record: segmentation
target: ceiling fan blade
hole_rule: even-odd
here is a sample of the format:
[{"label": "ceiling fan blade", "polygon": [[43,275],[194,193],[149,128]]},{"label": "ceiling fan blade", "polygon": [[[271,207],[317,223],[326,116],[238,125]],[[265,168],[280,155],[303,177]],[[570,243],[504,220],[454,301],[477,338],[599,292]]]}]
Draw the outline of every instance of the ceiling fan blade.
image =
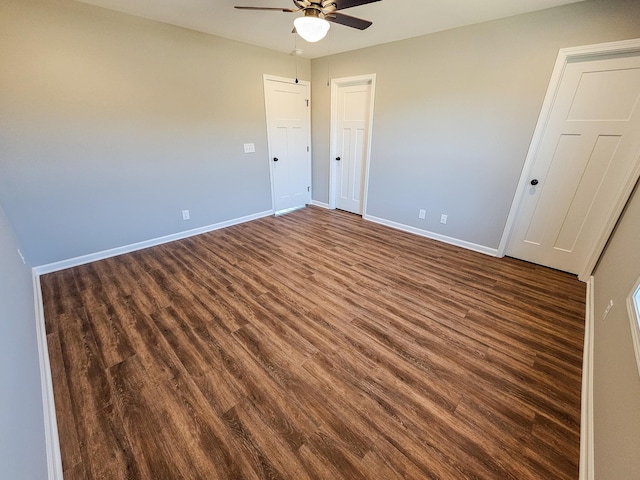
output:
[{"label": "ceiling fan blade", "polygon": [[288,8],[267,7],[263,7],[241,6],[236,6],[233,8],[244,10],[264,10],[271,11],[292,12],[296,12],[299,10]]},{"label": "ceiling fan blade", "polygon": [[347,15],[335,12],[329,15],[325,16],[325,20],[361,30],[364,30],[373,24],[370,21]]},{"label": "ceiling fan blade", "polygon": [[336,10],[341,10],[358,6],[376,2],[381,0],[331,0],[336,6]]}]

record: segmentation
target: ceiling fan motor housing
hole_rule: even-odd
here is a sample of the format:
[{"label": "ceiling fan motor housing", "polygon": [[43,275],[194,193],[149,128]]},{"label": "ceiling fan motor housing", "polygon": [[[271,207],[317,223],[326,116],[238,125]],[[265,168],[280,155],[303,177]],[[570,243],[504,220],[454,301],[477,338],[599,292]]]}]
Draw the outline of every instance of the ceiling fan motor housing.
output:
[{"label": "ceiling fan motor housing", "polygon": [[[337,11],[350,8],[380,1],[381,0],[292,0],[296,9],[288,8],[264,7],[235,6],[235,8],[247,10],[266,10],[293,13],[303,11],[305,14],[297,19],[306,18],[311,22],[315,19],[324,20],[360,30],[364,30],[371,26],[372,22],[348,15]],[[306,40],[311,41],[316,41],[325,35],[315,40]],[[328,27],[323,27],[324,30],[328,30]]]}]

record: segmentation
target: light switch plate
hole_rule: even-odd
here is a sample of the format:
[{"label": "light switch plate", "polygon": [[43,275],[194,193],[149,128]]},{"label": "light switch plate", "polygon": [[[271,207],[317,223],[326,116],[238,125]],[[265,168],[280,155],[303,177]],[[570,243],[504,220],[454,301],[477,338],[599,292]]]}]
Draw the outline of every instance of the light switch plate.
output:
[{"label": "light switch plate", "polygon": [[253,143],[245,143],[244,146],[244,153],[255,153],[255,144]]}]

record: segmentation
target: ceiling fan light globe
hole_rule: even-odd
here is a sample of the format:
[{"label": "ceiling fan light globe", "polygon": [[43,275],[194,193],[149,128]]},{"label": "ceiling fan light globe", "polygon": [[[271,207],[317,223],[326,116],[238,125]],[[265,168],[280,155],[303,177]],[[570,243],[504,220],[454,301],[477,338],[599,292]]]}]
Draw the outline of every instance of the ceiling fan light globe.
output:
[{"label": "ceiling fan light globe", "polygon": [[302,16],[304,17],[299,17],[294,20],[294,26],[298,34],[305,40],[309,42],[316,42],[324,38],[329,30],[330,26],[329,22],[323,19],[313,16]]}]

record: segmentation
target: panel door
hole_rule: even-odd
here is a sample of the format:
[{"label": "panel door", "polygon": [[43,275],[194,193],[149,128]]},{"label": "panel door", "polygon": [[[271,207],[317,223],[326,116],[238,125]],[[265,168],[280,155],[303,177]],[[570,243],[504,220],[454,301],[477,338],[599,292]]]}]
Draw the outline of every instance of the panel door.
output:
[{"label": "panel door", "polygon": [[267,116],[269,149],[270,155],[274,209],[276,213],[295,208],[304,206],[310,202],[310,160],[309,143],[310,133],[309,108],[309,84],[305,82],[298,83],[271,79],[265,79],[265,89]]},{"label": "panel door", "polygon": [[580,273],[605,231],[621,195],[621,186],[636,168],[640,154],[640,56],[635,53],[572,59],[568,61],[530,173],[529,185],[521,204],[507,252],[511,256],[572,273]]},{"label": "panel door", "polygon": [[335,202],[336,208],[358,214],[363,214],[363,189],[365,178],[365,163],[367,155],[371,93],[371,83],[358,85],[340,86],[337,93],[336,158],[336,195]]}]

